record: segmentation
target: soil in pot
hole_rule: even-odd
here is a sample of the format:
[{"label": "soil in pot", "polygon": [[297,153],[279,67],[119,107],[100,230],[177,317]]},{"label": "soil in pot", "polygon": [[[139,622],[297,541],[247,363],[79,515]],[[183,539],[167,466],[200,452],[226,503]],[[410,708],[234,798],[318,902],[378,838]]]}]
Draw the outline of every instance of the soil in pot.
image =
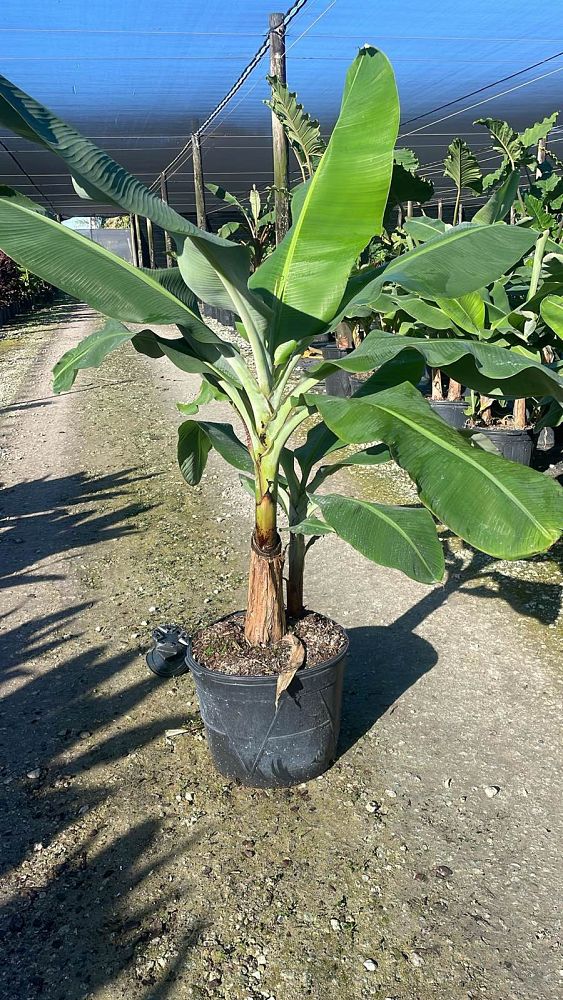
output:
[{"label": "soil in pot", "polygon": [[278,698],[278,681],[289,668],[294,641],[283,641],[271,647],[250,647],[244,638],[244,615],[233,615],[197,632],[186,655],[194,680],[209,747],[216,767],[224,775],[253,787],[282,787],[309,780],[323,773],[335,759],[339,731],[344,668],[349,639],[340,627],[322,616],[311,613],[290,624],[290,629],[305,649],[303,663]]},{"label": "soil in pot", "polygon": [[449,425],[459,430],[465,427],[467,420],[466,410],[468,404],[463,400],[441,400],[428,398],[428,401],[433,410]]}]

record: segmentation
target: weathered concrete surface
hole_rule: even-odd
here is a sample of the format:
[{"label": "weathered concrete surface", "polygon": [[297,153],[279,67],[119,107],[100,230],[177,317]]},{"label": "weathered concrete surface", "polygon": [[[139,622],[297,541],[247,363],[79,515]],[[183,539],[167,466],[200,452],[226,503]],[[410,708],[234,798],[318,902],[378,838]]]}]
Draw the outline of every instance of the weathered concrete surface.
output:
[{"label": "weathered concrete surface", "polygon": [[[98,317],[70,304],[42,314],[0,346],[2,499],[0,600],[3,625],[0,809],[2,891],[0,997],[171,1000],[212,996],[226,1000],[320,998],[416,1000],[556,1000],[562,963],[557,947],[557,901],[561,896],[561,633],[556,626],[562,576],[551,557],[509,567],[475,556],[452,543],[449,583],[434,590],[372,565],[337,540],[324,540],[312,549],[307,580],[307,603],[349,627],[352,643],[340,760],[327,775],[306,787],[268,794],[228,785],[211,769],[189,677],[166,683],[149,676],[142,656],[152,625],[167,619],[192,624],[243,604],[250,505],[231,470],[214,456],[200,490],[191,492],[181,483],[175,463],[175,401],[194,396],[197,380],[123,350],[98,371],[84,373],[71,392],[53,399],[48,370],[66,348],[88,333]],[[360,475],[344,485],[365,495],[410,496],[402,475]]]}]

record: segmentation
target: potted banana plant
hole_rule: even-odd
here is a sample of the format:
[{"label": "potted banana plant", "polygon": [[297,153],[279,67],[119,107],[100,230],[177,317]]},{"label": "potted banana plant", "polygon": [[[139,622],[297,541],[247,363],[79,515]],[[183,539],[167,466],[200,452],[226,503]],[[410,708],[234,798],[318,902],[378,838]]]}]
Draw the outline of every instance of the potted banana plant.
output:
[{"label": "potted banana plant", "polygon": [[[335,757],[347,639],[341,627],[305,608],[303,576],[306,553],[321,537],[335,533],[371,560],[430,585],[443,579],[444,561],[435,518],[476,547],[496,557],[518,558],[548,549],[559,536],[563,523],[562,491],[553,481],[471,444],[434,414],[416,388],[424,363],[439,368],[462,383],[490,395],[520,396],[524,386],[563,402],[563,380],[538,363],[487,343],[400,337],[374,330],[347,357],[319,363],[300,377],[297,370],[305,349],[318,335],[336,328],[348,310],[363,310],[388,282],[427,296],[459,297],[496,280],[532,248],[535,234],[514,226],[477,224],[451,230],[383,265],[353,273],[355,261],[383,225],[399,119],[399,104],[392,66],[383,53],[368,45],[359,51],[347,74],[338,121],[311,180],[293,193],[293,226],[275,250],[251,275],[247,248],[193,226],[94,145],[4,78],[0,78],[0,121],[16,133],[53,151],[64,160],[78,189],[125,212],[143,214],[174,237],[178,266],[160,271],[140,270],[40,213],[29,199],[5,189],[0,196],[0,246],[24,266],[108,317],[104,325],[63,356],[55,368],[55,392],[70,388],[79,370],[94,366],[124,342],[153,359],[167,358],[181,370],[201,375],[201,390],[179,428],[178,455],[182,474],[190,486],[200,481],[211,447],[238,471],[254,499],[255,523],[251,540],[247,611],[199,630],[188,652],[212,755],[221,772],[251,785],[272,786],[296,783],[322,773]],[[413,478],[422,504],[412,507],[367,502],[327,490],[332,473],[350,464],[374,464],[394,460]],[[252,356],[218,336],[202,320],[198,302],[234,311]],[[315,394],[316,384],[340,367],[352,373],[373,372],[353,399]],[[231,407],[235,423],[200,419],[199,405],[217,400]],[[294,435],[313,414],[317,420],[303,439]],[[170,336],[151,330],[153,324],[170,325]]]},{"label": "potted banana plant", "polygon": [[[489,286],[457,298],[429,297],[404,292],[398,287],[389,287],[373,304],[374,311],[384,313],[386,322],[405,337],[421,335],[437,338],[468,338],[498,346],[526,355],[541,363],[552,365],[561,353],[561,343],[545,318],[554,299],[562,290],[563,274],[559,246],[549,239],[549,233],[534,231],[535,247],[525,261]],[[447,422],[459,428],[476,428],[491,440],[501,453],[512,460],[530,464],[533,446],[532,428],[543,416],[545,405],[542,400],[534,400],[531,391],[524,398],[507,401],[472,392],[463,400],[461,384],[452,379],[445,379],[440,369],[434,369],[431,404]],[[451,229],[439,220],[411,219],[405,223],[407,232],[421,244],[436,234]],[[447,400],[442,399],[443,380],[448,383]],[[442,410],[447,404],[458,407],[452,412]]]}]

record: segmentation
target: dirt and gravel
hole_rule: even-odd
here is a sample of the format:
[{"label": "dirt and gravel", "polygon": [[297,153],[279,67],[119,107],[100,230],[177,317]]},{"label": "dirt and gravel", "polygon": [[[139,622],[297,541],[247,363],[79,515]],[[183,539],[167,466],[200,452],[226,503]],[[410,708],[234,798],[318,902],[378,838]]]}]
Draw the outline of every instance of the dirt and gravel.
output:
[{"label": "dirt and gravel", "polygon": [[[280,791],[249,790],[225,781],[211,769],[190,675],[165,682],[150,674],[143,659],[153,626],[175,620],[191,630],[243,605],[252,506],[233,472],[213,454],[201,486],[190,492],[179,477],[175,461],[176,402],[194,397],[197,379],[123,349],[61,397],[51,396],[49,371],[62,352],[93,329],[99,318],[84,307],[64,303],[3,330],[0,342],[0,451],[2,490],[0,565],[2,627],[0,750],[1,999],[20,1000],[254,1000],[340,997],[346,1000],[556,1000],[562,987],[558,908],[562,888],[561,837],[562,818],[560,552],[516,565],[495,562],[450,539],[446,585],[430,588],[368,563],[336,538],[323,539],[311,549],[306,590],[308,605],[347,627],[351,642],[339,760],[325,776],[303,787]],[[384,466],[350,473],[340,484],[359,495],[409,502],[413,492],[403,474]]]}]

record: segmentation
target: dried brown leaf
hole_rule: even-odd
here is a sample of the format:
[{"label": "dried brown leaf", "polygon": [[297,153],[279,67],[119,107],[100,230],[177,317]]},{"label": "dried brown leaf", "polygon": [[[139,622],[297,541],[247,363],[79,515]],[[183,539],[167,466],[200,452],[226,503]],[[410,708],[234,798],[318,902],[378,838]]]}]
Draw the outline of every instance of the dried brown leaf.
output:
[{"label": "dried brown leaf", "polygon": [[282,694],[290,685],[296,673],[303,663],[305,658],[305,649],[299,638],[292,633],[288,633],[283,640],[291,645],[291,649],[288,666],[283,672],[279,674],[277,680],[275,705],[277,710],[279,700]]}]

